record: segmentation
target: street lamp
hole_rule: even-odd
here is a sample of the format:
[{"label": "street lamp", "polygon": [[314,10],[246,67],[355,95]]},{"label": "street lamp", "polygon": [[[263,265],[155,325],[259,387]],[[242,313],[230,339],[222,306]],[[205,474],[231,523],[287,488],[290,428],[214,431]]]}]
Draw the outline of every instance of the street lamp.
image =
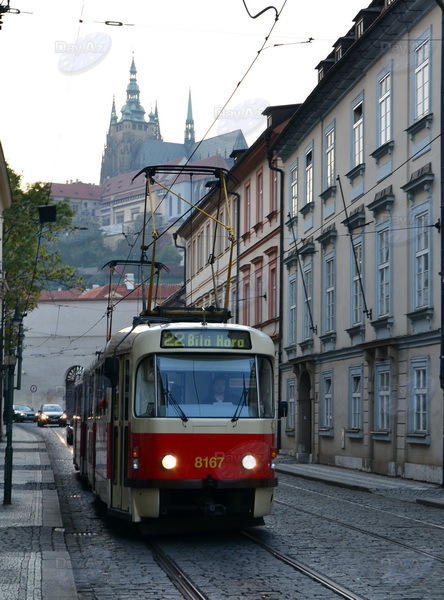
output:
[{"label": "street lamp", "polygon": [[[7,375],[6,380],[5,407],[4,414],[5,418],[6,438],[5,458],[4,479],[4,495],[3,504],[7,505],[11,504],[12,477],[13,459],[12,434],[13,418],[14,377],[15,367],[17,361],[17,356],[12,348],[7,355],[5,355],[3,368]],[[18,356],[21,356],[21,346],[23,337],[22,324],[23,318],[19,311],[17,305],[12,320],[12,324],[19,327],[18,348]]]}]

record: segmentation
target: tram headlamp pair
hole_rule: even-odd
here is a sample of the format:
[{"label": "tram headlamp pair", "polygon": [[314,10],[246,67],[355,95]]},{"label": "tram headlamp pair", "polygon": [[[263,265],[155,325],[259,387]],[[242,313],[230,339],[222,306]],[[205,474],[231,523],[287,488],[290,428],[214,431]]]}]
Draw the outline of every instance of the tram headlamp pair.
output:
[{"label": "tram headlamp pair", "polygon": [[[161,462],[163,469],[170,470],[175,468],[177,464],[177,460],[175,456],[170,454],[166,454],[162,459]],[[247,470],[251,470],[255,469],[257,465],[257,461],[255,457],[251,454],[247,454],[242,458],[241,462],[243,467]]]}]

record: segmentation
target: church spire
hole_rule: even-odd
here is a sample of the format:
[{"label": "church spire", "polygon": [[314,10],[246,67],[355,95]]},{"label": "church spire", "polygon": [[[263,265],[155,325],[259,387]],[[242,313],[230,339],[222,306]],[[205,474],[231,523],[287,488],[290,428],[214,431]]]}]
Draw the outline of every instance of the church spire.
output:
[{"label": "church spire", "polygon": [[115,97],[113,96],[112,108],[111,112],[110,123],[112,125],[117,123],[117,116],[115,102]]},{"label": "church spire", "polygon": [[145,111],[140,102],[140,91],[137,82],[137,71],[135,65],[134,57],[133,56],[130,71],[130,80],[126,90],[127,96],[126,104],[121,109],[122,116],[121,120],[127,120],[139,122],[145,122],[145,117],[144,119]]},{"label": "church spire", "polygon": [[184,143],[187,144],[195,144],[195,139],[194,122],[192,112],[191,89],[189,91],[188,106],[186,122],[185,130]]}]

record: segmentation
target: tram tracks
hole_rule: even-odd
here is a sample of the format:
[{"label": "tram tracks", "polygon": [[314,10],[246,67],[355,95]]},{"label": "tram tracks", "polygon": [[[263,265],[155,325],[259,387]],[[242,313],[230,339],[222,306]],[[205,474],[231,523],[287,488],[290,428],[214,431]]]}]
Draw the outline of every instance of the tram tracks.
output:
[{"label": "tram tracks", "polygon": [[163,550],[158,543],[150,541],[146,545],[151,549],[154,558],[158,564],[165,572],[167,574],[174,585],[182,594],[187,600],[210,600],[208,596],[203,593],[193,582],[190,577],[186,574],[184,570],[180,568],[176,561]]},{"label": "tram tracks", "polygon": [[[330,523],[344,527],[348,529],[389,543],[442,563],[444,563],[444,556],[436,553],[419,548],[407,543],[353,524],[339,519],[321,514],[318,512],[305,509],[275,498],[274,502],[294,512],[302,513],[312,517],[318,518]],[[366,510],[370,510],[410,522],[415,524],[434,529],[443,530],[444,526],[424,519],[420,519],[401,514],[392,510],[390,511],[384,509],[373,507],[368,504],[349,500],[341,499],[341,503],[347,503]],[[304,488],[298,488],[308,493],[324,496],[327,498],[334,498],[329,494]],[[288,486],[293,488],[296,486]]]},{"label": "tram tracks", "polygon": [[[293,558],[259,539],[249,531],[242,530],[238,533],[245,539],[248,540],[281,562],[290,567],[295,571],[331,592],[337,597],[346,600],[366,600],[366,598],[356,593],[311,567]],[[153,554],[153,556],[158,564],[166,573],[174,585],[181,593],[186,600],[211,600],[212,596],[207,594],[198,586],[194,583],[192,579],[179,564],[178,559],[173,558],[169,553],[162,548],[162,542],[148,540],[146,544]],[[254,578],[254,573],[249,573],[248,576]],[[316,598],[322,597],[315,593]],[[244,592],[243,597],[248,598]],[[256,600],[256,594],[253,599]]]},{"label": "tram tracks", "polygon": [[260,546],[272,555],[279,560],[292,567],[299,572],[322,585],[331,591],[336,595],[347,600],[365,600],[362,596],[358,595],[326,576],[305,564],[290,557],[273,548],[248,532],[242,531],[241,533],[256,544]]},{"label": "tram tracks", "polygon": [[279,500],[275,500],[276,503],[299,512],[324,520],[337,525],[340,525],[346,528],[374,538],[382,540],[411,551],[415,552],[428,558],[431,558],[440,562],[444,562],[444,556],[438,555],[418,548],[411,545],[368,530],[331,517],[320,515],[318,513],[295,507],[289,504]]}]

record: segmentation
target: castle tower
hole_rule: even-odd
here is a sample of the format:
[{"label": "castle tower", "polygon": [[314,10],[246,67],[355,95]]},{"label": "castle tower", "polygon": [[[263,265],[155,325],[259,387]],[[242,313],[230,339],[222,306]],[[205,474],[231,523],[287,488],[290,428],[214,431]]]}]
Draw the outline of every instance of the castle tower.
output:
[{"label": "castle tower", "polygon": [[126,101],[121,110],[121,117],[118,121],[115,105],[115,100],[113,99],[110,122],[102,159],[100,181],[102,185],[105,180],[119,174],[129,172],[136,169],[135,162],[136,153],[145,139],[160,139],[160,128],[156,104],[156,112],[149,115],[149,121],[145,121],[145,111],[140,102],[140,91],[137,81],[137,71],[133,57],[130,69],[130,77],[126,92]]}]

